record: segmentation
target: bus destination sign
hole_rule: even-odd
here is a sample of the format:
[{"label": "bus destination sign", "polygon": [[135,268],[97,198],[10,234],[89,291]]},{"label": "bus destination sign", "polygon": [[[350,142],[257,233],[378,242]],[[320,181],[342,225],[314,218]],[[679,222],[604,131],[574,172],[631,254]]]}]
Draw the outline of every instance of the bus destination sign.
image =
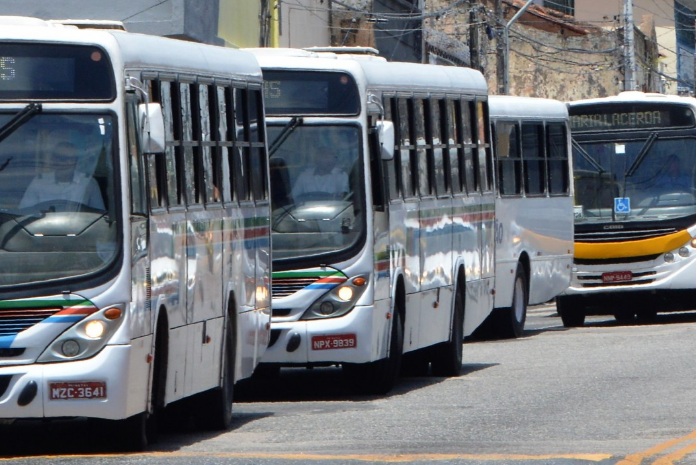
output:
[{"label": "bus destination sign", "polygon": [[618,105],[612,108],[589,106],[578,106],[570,108],[570,122],[571,130],[575,132],[591,132],[599,130],[615,130],[663,128],[664,129],[673,127],[678,128],[695,127],[695,119],[694,114],[687,106],[683,107],[656,105],[630,105],[624,106]]}]

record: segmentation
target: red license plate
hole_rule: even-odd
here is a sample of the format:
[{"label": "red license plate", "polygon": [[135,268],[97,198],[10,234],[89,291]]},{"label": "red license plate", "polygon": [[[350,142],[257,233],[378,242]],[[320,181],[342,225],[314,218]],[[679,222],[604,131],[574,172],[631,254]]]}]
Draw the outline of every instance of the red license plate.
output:
[{"label": "red license plate", "polygon": [[632,271],[616,271],[614,272],[607,272],[602,274],[602,279],[603,283],[607,283],[626,282],[632,280]]},{"label": "red license plate", "polygon": [[339,349],[356,348],[356,334],[344,334],[342,335],[313,336],[311,341],[312,343],[312,350],[322,350]]},{"label": "red license plate", "polygon": [[52,400],[89,399],[102,399],[106,398],[107,391],[105,382],[56,382],[54,383],[49,383],[49,398]]}]

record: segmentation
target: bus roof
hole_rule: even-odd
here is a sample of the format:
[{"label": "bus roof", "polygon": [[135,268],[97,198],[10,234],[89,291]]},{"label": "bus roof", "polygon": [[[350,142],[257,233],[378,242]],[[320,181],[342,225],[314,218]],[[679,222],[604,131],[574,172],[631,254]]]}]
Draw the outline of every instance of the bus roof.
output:
[{"label": "bus roof", "polygon": [[101,46],[110,54],[113,65],[117,68],[161,70],[172,73],[184,74],[205,68],[209,74],[227,79],[243,78],[261,82],[261,72],[254,55],[240,50],[138,33],[131,33],[115,29],[84,29],[56,22],[45,21],[35,18],[13,17],[0,17],[0,41],[62,43],[85,44]]},{"label": "bus roof", "polygon": [[512,96],[493,95],[489,97],[489,113],[491,118],[513,117],[514,118],[539,118],[543,117],[547,118],[568,119],[568,109],[565,103],[552,99]]},{"label": "bus roof", "polygon": [[390,62],[381,57],[368,54],[337,53],[323,49],[257,48],[248,50],[255,54],[262,68],[271,69],[319,70],[332,71],[344,71],[360,78],[368,88],[385,91],[406,92],[420,92],[451,93],[466,92],[485,96],[487,92],[486,81],[481,73],[470,68],[402,62]]},{"label": "bus roof", "polygon": [[691,97],[687,97],[654,93],[647,93],[639,91],[625,91],[613,96],[597,98],[576,100],[567,103],[572,106],[599,104],[634,103],[674,103],[691,105],[694,108],[697,103],[697,99]]}]

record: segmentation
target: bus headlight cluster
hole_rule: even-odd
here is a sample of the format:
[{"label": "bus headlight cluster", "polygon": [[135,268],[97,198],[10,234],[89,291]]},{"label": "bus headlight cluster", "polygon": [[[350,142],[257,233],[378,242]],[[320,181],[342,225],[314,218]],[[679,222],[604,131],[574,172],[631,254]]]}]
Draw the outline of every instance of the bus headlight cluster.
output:
[{"label": "bus headlight cluster", "polygon": [[344,315],[350,311],[355,305],[360,296],[364,293],[367,287],[367,278],[364,276],[356,276],[348,280],[325,294],[316,301],[306,310],[301,319],[307,320],[338,317]]},{"label": "bus headlight cluster", "polygon": [[121,325],[124,318],[124,306],[116,305],[100,311],[86,317],[68,329],[51,343],[39,358],[37,362],[54,362],[84,359],[93,356],[103,348],[111,337]]}]

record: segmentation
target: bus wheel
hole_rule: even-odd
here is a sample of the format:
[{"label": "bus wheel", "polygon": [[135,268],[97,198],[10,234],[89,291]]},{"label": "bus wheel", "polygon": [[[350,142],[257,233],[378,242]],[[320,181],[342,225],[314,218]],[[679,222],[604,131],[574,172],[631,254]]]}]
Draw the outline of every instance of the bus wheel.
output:
[{"label": "bus wheel", "polygon": [[462,293],[462,288],[458,284],[456,292],[451,324],[451,328],[449,341],[435,346],[432,353],[431,364],[432,375],[448,377],[458,376],[461,372],[462,366],[462,356],[464,337],[463,327],[464,321],[464,301]]},{"label": "bus wheel", "polygon": [[512,302],[510,307],[495,310],[497,318],[493,329],[497,336],[504,338],[516,338],[523,335],[527,311],[527,280],[525,272],[520,263],[518,263],[514,282]]},{"label": "bus wheel", "polygon": [[226,320],[225,332],[224,351],[222,377],[222,385],[210,391],[203,393],[197,407],[197,415],[201,425],[203,428],[213,430],[224,430],[229,428],[232,422],[232,409],[234,389],[234,382],[235,360],[236,353],[235,346],[235,332],[231,314]]},{"label": "bus wheel", "polygon": [[344,373],[354,392],[361,394],[371,394],[380,395],[385,394],[392,389],[400,372],[402,358],[403,344],[403,334],[404,332],[401,313],[395,308],[392,319],[391,333],[389,354],[387,358],[370,363],[360,364],[344,364],[342,368]]},{"label": "bus wheel", "polygon": [[561,318],[564,327],[578,327],[583,326],[585,319],[585,310],[578,298],[571,296],[558,296],[556,299],[556,303],[557,311]]}]

